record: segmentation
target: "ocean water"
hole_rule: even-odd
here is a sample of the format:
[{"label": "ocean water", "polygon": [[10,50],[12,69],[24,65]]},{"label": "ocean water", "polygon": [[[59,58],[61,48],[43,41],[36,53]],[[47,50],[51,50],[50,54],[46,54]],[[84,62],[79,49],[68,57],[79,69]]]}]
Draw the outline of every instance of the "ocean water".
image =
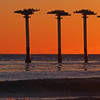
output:
[{"label": "ocean water", "polygon": [[25,55],[17,54],[1,54],[0,57],[0,71],[23,71],[27,70],[34,71],[56,71],[60,70],[61,67],[61,71],[80,71],[89,69],[87,70],[92,71],[100,71],[100,55],[88,55],[89,64],[88,62],[88,64],[84,64],[84,57],[85,56],[76,54],[62,55],[63,63],[59,65],[57,62],[57,55],[52,55],[48,54],[42,55],[44,54],[35,54],[31,55],[32,63],[30,64],[25,64]]},{"label": "ocean water", "polygon": [[[31,55],[32,63],[30,64],[25,64],[25,55],[17,54],[1,54],[0,57],[0,72],[13,72],[17,71],[15,72],[28,71],[35,71],[39,72],[44,71],[42,72],[46,71],[47,72],[54,71],[58,72],[56,71],[68,71],[69,73],[73,73],[72,75],[75,76],[74,73],[72,72],[79,72],[79,76],[81,72],[88,71],[87,74],[92,72],[94,76],[99,75],[100,67],[100,55],[88,55],[88,60],[89,60],[88,64],[85,64],[84,61],[84,56],[82,55],[76,55],[78,54],[72,55],[73,54],[69,55],[64,55],[62,56],[63,60],[62,64],[58,64],[57,61],[57,55],[53,55],[45,54],[47,55],[40,54],[42,55],[38,54],[36,56],[36,54]],[[4,97],[0,98],[0,100],[65,100],[63,99],[68,100],[66,99],[71,100],[75,100],[73,99],[82,100],[77,98],[83,98],[79,96],[77,96],[63,97],[64,96],[60,97],[61,96],[53,97],[48,97],[48,96],[44,98],[40,97],[42,98],[26,97],[24,93],[23,96],[24,97],[13,97],[13,92],[11,97],[11,93],[9,98],[5,96],[10,94],[9,93],[5,93],[4,95],[3,93]],[[96,96],[94,98],[99,98],[100,100],[100,97],[93,95],[92,96]],[[95,100],[97,99],[93,99],[91,100]],[[16,94],[17,96],[17,91]],[[90,100],[92,99],[87,99]],[[91,96],[90,97],[92,98]]]},{"label": "ocean water", "polygon": [[[55,54],[32,54],[31,57],[32,60],[35,61],[57,61],[57,55]],[[23,54],[0,54],[0,61],[23,61],[25,59],[25,55]],[[62,57],[63,61],[83,61],[84,59],[84,55],[80,54],[63,54]],[[89,60],[92,61],[100,61],[100,54],[89,54],[88,57]]]}]

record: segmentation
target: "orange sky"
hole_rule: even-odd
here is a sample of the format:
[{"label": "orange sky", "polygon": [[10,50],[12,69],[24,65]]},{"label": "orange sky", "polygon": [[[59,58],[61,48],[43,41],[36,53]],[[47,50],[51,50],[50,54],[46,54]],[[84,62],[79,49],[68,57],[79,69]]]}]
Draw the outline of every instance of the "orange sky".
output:
[{"label": "orange sky", "polygon": [[[100,0],[0,0],[0,8],[1,6],[0,13],[1,11],[0,18],[0,53],[25,53],[25,23],[23,17],[20,15],[14,14],[13,11],[25,8],[39,8],[42,10],[41,11],[36,13],[31,17],[30,22],[30,39],[31,53],[39,54],[40,53],[44,54],[48,53],[53,54],[57,53],[57,21],[55,16],[53,15],[47,15],[46,12],[52,10],[59,9],[63,9],[66,11],[67,11],[73,15],[70,17],[64,17],[64,19],[62,21],[62,53],[67,54],[78,54],[83,53],[83,24],[82,20],[81,15],[73,14],[71,13],[76,10],[86,8],[84,9],[89,9],[93,10],[97,13],[100,14]],[[96,16],[89,16],[88,23],[88,53],[91,54],[100,54],[100,19],[96,18]]]}]

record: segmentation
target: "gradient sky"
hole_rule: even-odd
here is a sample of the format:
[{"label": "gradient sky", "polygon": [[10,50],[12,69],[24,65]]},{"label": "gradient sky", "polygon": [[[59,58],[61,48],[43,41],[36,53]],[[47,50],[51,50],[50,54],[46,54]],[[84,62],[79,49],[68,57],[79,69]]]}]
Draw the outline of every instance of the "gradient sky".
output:
[{"label": "gradient sky", "polygon": [[[40,8],[41,10],[42,11],[38,12],[31,16],[30,23],[30,39],[31,53],[40,54],[40,53],[45,54],[43,53],[48,54],[48,53],[53,54],[57,53],[57,23],[56,16],[52,15],[47,15],[46,12],[52,10],[59,9],[67,11],[73,15],[70,17],[64,17],[62,21],[62,53],[65,54],[78,54],[83,53],[83,22],[81,16],[82,15],[72,14],[73,11],[80,9],[90,9],[94,11],[99,15],[100,13],[100,0],[0,0],[0,8],[1,6],[0,13],[1,11],[0,18],[0,53],[17,53],[15,54],[21,53],[25,53],[25,43],[26,45],[25,38],[25,23],[24,19],[21,15],[15,14],[14,15],[13,11],[26,8]],[[89,16],[88,21],[88,53],[91,54],[100,54],[100,19],[96,18],[96,16]]]}]

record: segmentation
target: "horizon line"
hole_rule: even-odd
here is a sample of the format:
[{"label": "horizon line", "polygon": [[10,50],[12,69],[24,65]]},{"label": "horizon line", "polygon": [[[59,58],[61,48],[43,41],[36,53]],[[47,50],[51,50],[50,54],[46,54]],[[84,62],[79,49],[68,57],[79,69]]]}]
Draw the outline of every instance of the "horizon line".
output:
[{"label": "horizon line", "polygon": [[[6,54],[3,53],[1,54],[0,55],[27,55],[22,53],[23,54],[18,53],[20,54],[13,53],[9,54],[10,53],[4,53]],[[57,54],[29,54],[32,55],[59,55]],[[61,54],[64,55],[85,55],[82,53],[78,54],[80,53],[76,54]],[[87,54],[90,55],[100,55],[100,53],[96,54],[95,53],[93,54]]]}]

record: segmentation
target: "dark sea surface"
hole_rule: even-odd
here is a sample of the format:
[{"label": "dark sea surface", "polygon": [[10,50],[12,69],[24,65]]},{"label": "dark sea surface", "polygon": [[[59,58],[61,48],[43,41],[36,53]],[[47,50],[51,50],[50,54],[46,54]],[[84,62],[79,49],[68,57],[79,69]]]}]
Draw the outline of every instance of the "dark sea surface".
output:
[{"label": "dark sea surface", "polygon": [[[57,55],[55,54],[32,54],[31,57],[32,60],[35,61],[57,61]],[[6,60],[11,61],[23,61],[25,59],[25,55],[23,54],[0,54],[0,61],[8,61]],[[62,54],[63,61],[80,61],[84,60],[84,55],[82,54],[64,54],[63,56]],[[100,54],[89,54],[88,57],[89,60],[92,61],[100,61]]]},{"label": "dark sea surface", "polygon": [[[63,63],[59,65],[57,62],[57,55],[45,54],[33,54],[31,55],[32,63],[30,64],[25,64],[25,55],[23,54],[0,54],[0,72],[6,72],[25,71],[29,70],[27,71],[39,71],[37,72],[46,71],[59,71],[59,67],[60,69],[60,71],[68,71],[73,72],[78,71],[80,73],[85,70],[86,72],[88,69],[88,73],[92,71],[92,72],[99,73],[100,69],[100,54],[94,54],[88,55],[88,57],[89,63],[87,64],[84,63],[84,56],[81,54],[70,54],[62,55]],[[82,100],[80,99],[76,99],[81,97],[77,96],[65,97],[50,97],[40,98],[26,97],[23,93],[24,97],[13,97],[13,94],[12,97],[4,98],[0,98],[0,100]],[[88,100],[97,100],[95,99],[85,99]],[[97,95],[95,98],[99,98]],[[92,98],[91,95],[90,97]],[[4,95],[6,95],[5,93]],[[95,96],[94,94],[93,96]],[[74,74],[73,75],[74,77]]]},{"label": "dark sea surface", "polygon": [[35,54],[31,55],[32,63],[28,65],[26,64],[25,63],[25,55],[21,54],[1,54],[0,57],[0,70],[3,71],[19,71],[26,70],[24,69],[28,67],[26,66],[30,66],[30,70],[33,71],[31,70],[36,71],[54,71],[52,70],[56,71],[57,70],[57,66],[60,67],[58,66],[62,67],[62,71],[69,70],[69,71],[74,70],[83,70],[84,68],[88,68],[88,70],[99,71],[100,69],[100,55],[98,54],[92,55],[88,55],[89,64],[88,62],[88,64],[84,64],[84,56],[79,54],[70,54],[62,55],[62,59],[63,61],[61,65],[58,65],[57,60],[57,55],[45,54]]}]

